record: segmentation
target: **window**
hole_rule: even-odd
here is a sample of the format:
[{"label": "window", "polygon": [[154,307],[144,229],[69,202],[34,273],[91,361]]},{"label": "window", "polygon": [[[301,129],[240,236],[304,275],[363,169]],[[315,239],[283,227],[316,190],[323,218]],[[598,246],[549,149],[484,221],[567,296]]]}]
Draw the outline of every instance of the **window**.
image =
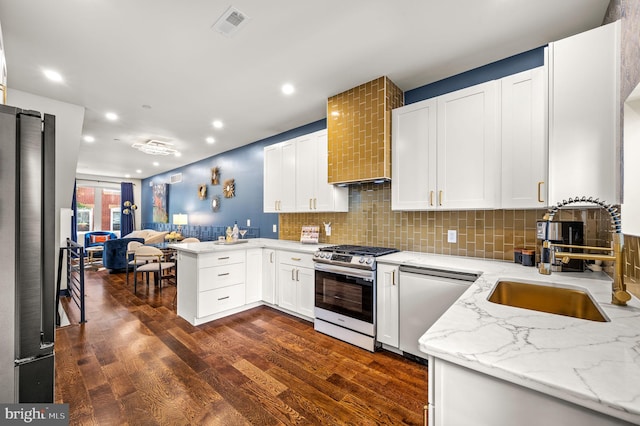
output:
[{"label": "window", "polygon": [[110,231],[120,231],[120,227],[121,211],[120,207],[113,208],[112,206],[110,214]]},{"label": "window", "polygon": [[87,232],[102,230],[120,232],[120,209],[121,201],[119,185],[115,184],[119,188],[78,185],[76,192],[76,200],[78,216],[77,219],[77,233]]}]

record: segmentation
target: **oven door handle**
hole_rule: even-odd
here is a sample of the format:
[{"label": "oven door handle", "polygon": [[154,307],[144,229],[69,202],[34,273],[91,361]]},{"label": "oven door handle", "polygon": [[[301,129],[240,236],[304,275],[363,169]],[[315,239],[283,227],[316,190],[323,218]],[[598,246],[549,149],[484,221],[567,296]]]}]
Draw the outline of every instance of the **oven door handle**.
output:
[{"label": "oven door handle", "polygon": [[365,279],[366,280],[373,281],[375,276],[375,271],[370,271],[351,268],[321,263],[315,263],[315,270],[318,271],[331,273],[335,273],[343,275],[348,276]]}]

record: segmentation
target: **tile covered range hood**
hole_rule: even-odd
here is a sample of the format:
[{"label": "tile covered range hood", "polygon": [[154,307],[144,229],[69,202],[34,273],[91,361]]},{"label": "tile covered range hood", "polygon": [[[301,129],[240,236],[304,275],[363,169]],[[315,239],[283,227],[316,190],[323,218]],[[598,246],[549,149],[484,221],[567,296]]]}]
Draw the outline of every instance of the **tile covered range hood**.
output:
[{"label": "tile covered range hood", "polygon": [[328,183],[333,184],[343,184],[360,183],[391,179],[391,110],[404,105],[404,94],[388,77],[384,76],[329,98],[327,106],[328,152]]}]

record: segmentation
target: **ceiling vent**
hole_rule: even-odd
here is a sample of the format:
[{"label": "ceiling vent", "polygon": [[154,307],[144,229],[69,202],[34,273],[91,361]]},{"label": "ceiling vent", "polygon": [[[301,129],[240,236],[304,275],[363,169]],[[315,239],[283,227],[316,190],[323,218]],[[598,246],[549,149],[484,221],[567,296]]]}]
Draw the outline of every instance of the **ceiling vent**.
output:
[{"label": "ceiling vent", "polygon": [[182,173],[178,173],[170,176],[170,183],[173,184],[182,182]]},{"label": "ceiling vent", "polygon": [[172,148],[173,144],[167,142],[163,142],[158,140],[150,140],[144,143],[133,143],[132,147],[139,150],[144,153],[152,155],[170,155],[168,154],[180,155],[176,149]]},{"label": "ceiling vent", "polygon": [[230,6],[217,21],[213,24],[212,28],[225,36],[230,37],[234,35],[239,30],[246,25],[250,18],[249,17],[232,6]]}]

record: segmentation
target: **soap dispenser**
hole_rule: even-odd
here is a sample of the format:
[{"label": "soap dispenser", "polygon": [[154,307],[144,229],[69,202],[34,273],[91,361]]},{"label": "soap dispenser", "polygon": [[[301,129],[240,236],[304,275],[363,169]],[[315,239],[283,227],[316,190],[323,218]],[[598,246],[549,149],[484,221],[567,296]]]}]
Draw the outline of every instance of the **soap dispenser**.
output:
[{"label": "soap dispenser", "polygon": [[235,221],[232,231],[232,237],[233,241],[237,241],[239,237],[239,229],[237,223],[237,221]]}]

